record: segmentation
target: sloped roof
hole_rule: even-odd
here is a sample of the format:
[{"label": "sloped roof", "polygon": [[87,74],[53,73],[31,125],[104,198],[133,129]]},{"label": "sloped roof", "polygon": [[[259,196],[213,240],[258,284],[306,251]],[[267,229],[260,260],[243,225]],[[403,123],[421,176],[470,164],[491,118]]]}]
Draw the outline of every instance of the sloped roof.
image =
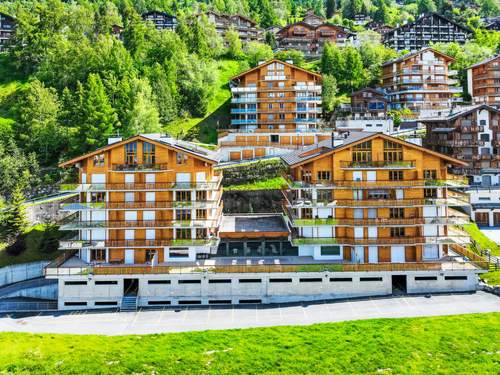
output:
[{"label": "sloped roof", "polygon": [[455,59],[454,58],[443,53],[438,51],[431,47],[426,47],[418,51],[409,53],[399,57],[395,58],[384,63],[382,66],[385,66],[403,61],[408,59],[414,56],[418,55],[427,51],[430,50],[437,54],[438,54],[447,59],[450,61],[454,61]]},{"label": "sloped roof", "polygon": [[321,78],[321,74],[307,70],[281,60],[275,59],[271,59],[255,67],[241,73],[231,78],[231,80],[233,80],[239,78],[264,66],[266,66],[274,62],[282,63],[283,64],[288,66],[305,72],[316,76]]},{"label": "sloped roof", "polygon": [[355,35],[355,33],[349,30],[343,26],[327,22],[322,22],[324,23],[315,26],[307,23],[303,21],[299,21],[294,23],[286,25],[282,29],[277,32],[280,33],[288,29],[293,26],[300,25],[304,26],[310,29],[311,30],[315,30],[321,27],[326,26],[330,26],[338,29],[345,33],[352,35]]},{"label": "sloped roof", "polygon": [[375,88],[365,87],[351,93],[350,95],[351,97],[360,93],[363,92],[369,91],[370,92],[375,93],[375,94],[384,96],[384,100],[385,98],[385,92],[379,89]]},{"label": "sloped roof", "polygon": [[447,121],[453,120],[457,118],[465,116],[473,112],[484,109],[488,110],[493,112],[500,113],[500,110],[486,104],[480,104],[473,106],[468,106],[457,112],[453,112],[443,116],[432,118],[424,118],[418,120],[424,123],[426,122]]},{"label": "sloped roof", "polygon": [[3,12],[0,12],[0,15],[4,16],[4,17],[9,19],[13,21],[15,21],[15,18],[14,17]]},{"label": "sloped roof", "polygon": [[483,60],[475,64],[468,67],[467,70],[470,69],[477,67],[495,60],[496,59],[500,58],[500,55],[498,54],[494,56]]},{"label": "sloped roof", "polygon": [[[348,136],[344,139],[343,143],[335,147],[333,147],[331,139],[319,142],[319,143],[308,148],[281,156],[283,161],[290,166],[298,166],[305,163],[328,154],[338,151],[355,144],[359,142],[370,140],[374,138],[379,137],[395,142],[403,144],[408,147],[414,148],[423,152],[437,156],[450,162],[456,165],[464,166],[468,165],[467,162],[462,161],[452,157],[436,152],[398,138],[393,137],[380,132],[369,132],[359,131],[357,132],[351,131]],[[319,152],[312,152],[316,148]]]},{"label": "sloped roof", "polygon": [[219,156],[217,152],[198,146],[192,143],[162,136],[161,134],[140,134],[128,138],[124,140],[103,146],[93,151],[61,163],[60,162],[59,167],[66,167],[76,163],[77,162],[87,158],[98,154],[110,149],[121,146],[127,143],[138,140],[155,143],[162,146],[165,146],[172,149],[190,154],[198,158],[213,164],[217,163],[219,160]]},{"label": "sloped roof", "polygon": [[409,26],[413,26],[417,24],[422,20],[427,17],[431,16],[435,16],[440,18],[460,28],[469,33],[472,33],[472,30],[440,14],[435,12],[433,12],[429,13],[423,14],[412,22],[408,23],[406,23],[392,30],[388,31],[388,33],[390,33],[399,29],[403,27]]}]

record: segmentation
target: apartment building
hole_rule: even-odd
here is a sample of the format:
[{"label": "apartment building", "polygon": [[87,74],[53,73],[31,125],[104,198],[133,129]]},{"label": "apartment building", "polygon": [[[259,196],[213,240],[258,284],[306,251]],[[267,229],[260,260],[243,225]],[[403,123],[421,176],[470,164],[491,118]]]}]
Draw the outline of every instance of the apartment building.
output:
[{"label": "apartment building", "polygon": [[227,160],[253,159],[271,155],[277,155],[315,143],[327,136],[321,120],[321,94],[322,88],[320,75],[293,65],[291,61],[285,62],[274,59],[261,63],[255,67],[232,78],[230,83],[232,95],[231,104],[231,118],[230,129],[222,129],[219,134],[219,144],[221,151],[221,160]]},{"label": "apartment building", "polygon": [[421,117],[432,116],[451,107],[455,96],[462,92],[462,88],[455,85],[459,82],[449,77],[455,76],[458,72],[449,68],[454,59],[431,48],[426,48],[417,52],[410,53],[382,64],[382,85],[389,99],[389,109],[395,109],[408,108]]},{"label": "apartment building", "polygon": [[479,227],[500,227],[500,168],[496,167],[494,168],[485,168],[480,170],[480,175],[474,176],[470,186],[467,192],[469,194],[471,206],[471,217]]},{"label": "apartment building", "polygon": [[6,50],[6,47],[9,41],[12,37],[14,33],[15,23],[15,19],[8,15],[0,12],[0,53]]},{"label": "apartment building", "polygon": [[244,43],[254,41],[258,41],[262,39],[262,30],[257,27],[257,23],[249,18],[246,17],[239,14],[234,15],[222,14],[212,11],[206,12],[206,16],[210,22],[212,22],[215,26],[217,33],[223,37],[230,28],[238,32],[240,40]]},{"label": "apartment building", "polygon": [[325,22],[320,24],[309,24],[305,20],[291,24],[284,27],[276,34],[276,38],[278,46],[278,50],[298,50],[303,52],[306,57],[318,57],[322,54],[325,43],[330,42],[342,46],[355,35],[355,34],[342,26],[330,24]]},{"label": "apartment building", "polygon": [[398,263],[436,261],[443,260],[452,248],[468,242],[467,236],[452,229],[454,225],[466,223],[468,216],[451,207],[468,206],[467,195],[454,190],[452,186],[461,186],[464,182],[448,172],[448,166],[465,166],[464,162],[381,133],[365,132],[352,132],[322,142],[307,149],[282,156],[283,161],[289,166],[288,186],[285,192],[285,207],[292,230],[293,244],[298,247],[299,256],[311,256],[315,259],[360,263]]},{"label": "apartment building", "polygon": [[364,25],[365,29],[374,31],[382,35],[389,31],[393,30],[394,28],[381,22],[373,21],[372,21]]},{"label": "apartment building", "polygon": [[[443,153],[466,162],[463,167],[457,168],[457,172],[472,177],[481,175],[481,170],[487,168],[500,168],[500,155],[497,150],[500,145],[500,110],[484,104],[457,109],[450,114],[434,118],[421,119],[420,121],[426,125],[426,135],[424,139],[424,147]],[[470,182],[478,182],[479,177]]]},{"label": "apartment building", "polygon": [[500,106],[500,55],[497,55],[470,66],[467,70],[468,93],[472,98],[473,102],[478,104],[482,103],[495,106]]},{"label": "apartment building", "polygon": [[383,42],[386,46],[394,49],[398,51],[402,51],[407,50],[411,52],[418,51],[425,47],[429,46],[433,43],[447,43],[454,42],[462,44],[466,42],[468,38],[472,35],[472,31],[468,28],[456,23],[437,13],[431,13],[422,15],[413,22],[405,24],[388,31],[383,34]]},{"label": "apartment building", "polygon": [[191,261],[201,256],[207,256],[217,244],[217,235],[221,209],[221,177],[212,169],[217,160],[215,153],[190,144],[155,134],[146,134],[132,137],[125,140],[113,139],[111,143],[95,151],[62,163],[62,168],[77,167],[79,181],[68,188],[78,193],[78,202],[64,204],[61,209],[72,213],[68,220],[60,226],[60,230],[69,232],[72,238],[60,242],[61,249],[74,250],[75,261],[83,264],[104,265],[108,264],[143,265],[160,264],[167,261]]},{"label": "apartment building", "polygon": [[145,22],[149,22],[153,23],[157,30],[168,30],[175,31],[177,24],[177,20],[176,16],[168,14],[168,13],[160,11],[151,11],[146,13],[142,14],[142,18]]}]

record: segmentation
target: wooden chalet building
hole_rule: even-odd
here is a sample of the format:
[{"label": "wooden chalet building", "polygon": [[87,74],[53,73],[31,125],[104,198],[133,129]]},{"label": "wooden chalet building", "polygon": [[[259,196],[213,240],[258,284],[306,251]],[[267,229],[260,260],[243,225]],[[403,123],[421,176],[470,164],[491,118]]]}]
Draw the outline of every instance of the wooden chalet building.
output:
[{"label": "wooden chalet building", "polygon": [[6,51],[8,43],[13,36],[15,28],[15,19],[7,14],[0,13],[0,53]]},{"label": "wooden chalet building", "polygon": [[239,14],[233,15],[219,13],[212,11],[208,11],[205,15],[215,26],[217,33],[223,37],[230,28],[234,29],[238,33],[240,40],[244,43],[261,40],[262,38],[262,30],[257,27],[257,23],[249,18]]},{"label": "wooden chalet building", "polygon": [[413,22],[402,25],[384,33],[383,36],[383,42],[386,46],[399,51],[407,50],[411,52],[414,52],[431,45],[431,43],[445,43],[454,42],[462,44],[466,42],[473,32],[468,28],[458,24],[439,14],[435,13],[429,13],[421,16]]},{"label": "wooden chalet building", "polygon": [[145,22],[149,22],[153,23],[157,30],[166,30],[175,31],[177,24],[177,20],[176,16],[168,14],[168,13],[160,11],[151,11],[146,13],[142,14],[142,18]]},{"label": "wooden chalet building", "polygon": [[482,103],[494,106],[500,106],[500,55],[495,56],[484,60],[467,68],[467,72],[468,92],[476,104]]}]

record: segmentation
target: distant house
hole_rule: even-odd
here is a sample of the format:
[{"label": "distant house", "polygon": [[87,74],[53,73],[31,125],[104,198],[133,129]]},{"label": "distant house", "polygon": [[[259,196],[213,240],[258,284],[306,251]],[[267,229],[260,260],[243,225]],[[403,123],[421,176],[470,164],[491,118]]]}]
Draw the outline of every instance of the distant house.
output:
[{"label": "distant house", "polygon": [[7,14],[0,13],[0,52],[6,51],[7,45],[9,41],[12,37],[14,33],[15,25],[15,19]]},{"label": "distant house", "polygon": [[123,39],[123,32],[124,28],[122,26],[115,24],[113,25],[112,26],[111,31],[112,35],[116,37],[121,40]]},{"label": "distant house", "polygon": [[371,21],[365,25],[365,27],[367,30],[371,30],[376,32],[380,34],[384,34],[394,29],[394,28],[381,22]]},{"label": "distant house", "polygon": [[383,42],[386,46],[399,51],[407,50],[413,52],[417,51],[434,43],[445,43],[454,42],[464,44],[473,32],[468,28],[460,25],[437,13],[429,13],[421,16],[413,22],[405,24],[383,34]]},{"label": "distant house", "polygon": [[142,15],[142,20],[152,22],[158,30],[170,30],[175,31],[177,24],[177,18],[173,15],[164,12],[158,11],[150,11]]},{"label": "distant house", "polygon": [[354,16],[354,24],[357,25],[363,25],[371,21],[371,20],[370,16],[363,14],[357,14],[355,15]]},{"label": "distant house", "polygon": [[223,14],[212,11],[208,11],[206,14],[208,20],[214,24],[218,34],[224,37],[227,31],[231,28],[238,32],[240,40],[244,43],[252,41],[257,41],[262,39],[262,30],[257,27],[257,23],[249,18],[238,14],[234,15]]},{"label": "distant house", "polygon": [[471,96],[474,102],[478,104],[487,104],[495,106],[500,106],[500,55],[497,55],[484,60],[467,68],[468,92]]},{"label": "distant house", "polygon": [[278,48],[281,50],[290,50],[290,49],[302,51],[307,56],[312,57],[321,56],[325,42],[331,42],[341,46],[345,45],[346,41],[356,35],[342,26],[325,23],[317,25],[312,25],[304,21],[300,21],[286,26],[277,33]]},{"label": "distant house", "polygon": [[500,31],[500,17],[497,17],[497,18],[486,24],[485,29],[486,29],[490,31]]}]

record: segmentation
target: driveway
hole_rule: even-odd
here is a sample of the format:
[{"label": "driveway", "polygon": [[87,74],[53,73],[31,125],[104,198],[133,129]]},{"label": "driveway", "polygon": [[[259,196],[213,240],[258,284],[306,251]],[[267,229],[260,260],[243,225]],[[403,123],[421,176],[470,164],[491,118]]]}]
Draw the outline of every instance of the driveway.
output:
[{"label": "driveway", "polygon": [[379,318],[415,317],[494,312],[500,312],[500,298],[494,295],[482,292],[471,294],[440,294],[427,298],[423,296],[411,296],[340,301],[336,302],[268,305],[258,305],[218,307],[213,306],[204,308],[198,307],[168,308],[161,310],[143,310],[136,312],[74,312],[43,314],[32,316],[0,316],[0,331],[10,331],[40,333],[97,334],[109,335],[142,334],[218,329],[245,328],[284,325],[305,325],[318,323]]}]

